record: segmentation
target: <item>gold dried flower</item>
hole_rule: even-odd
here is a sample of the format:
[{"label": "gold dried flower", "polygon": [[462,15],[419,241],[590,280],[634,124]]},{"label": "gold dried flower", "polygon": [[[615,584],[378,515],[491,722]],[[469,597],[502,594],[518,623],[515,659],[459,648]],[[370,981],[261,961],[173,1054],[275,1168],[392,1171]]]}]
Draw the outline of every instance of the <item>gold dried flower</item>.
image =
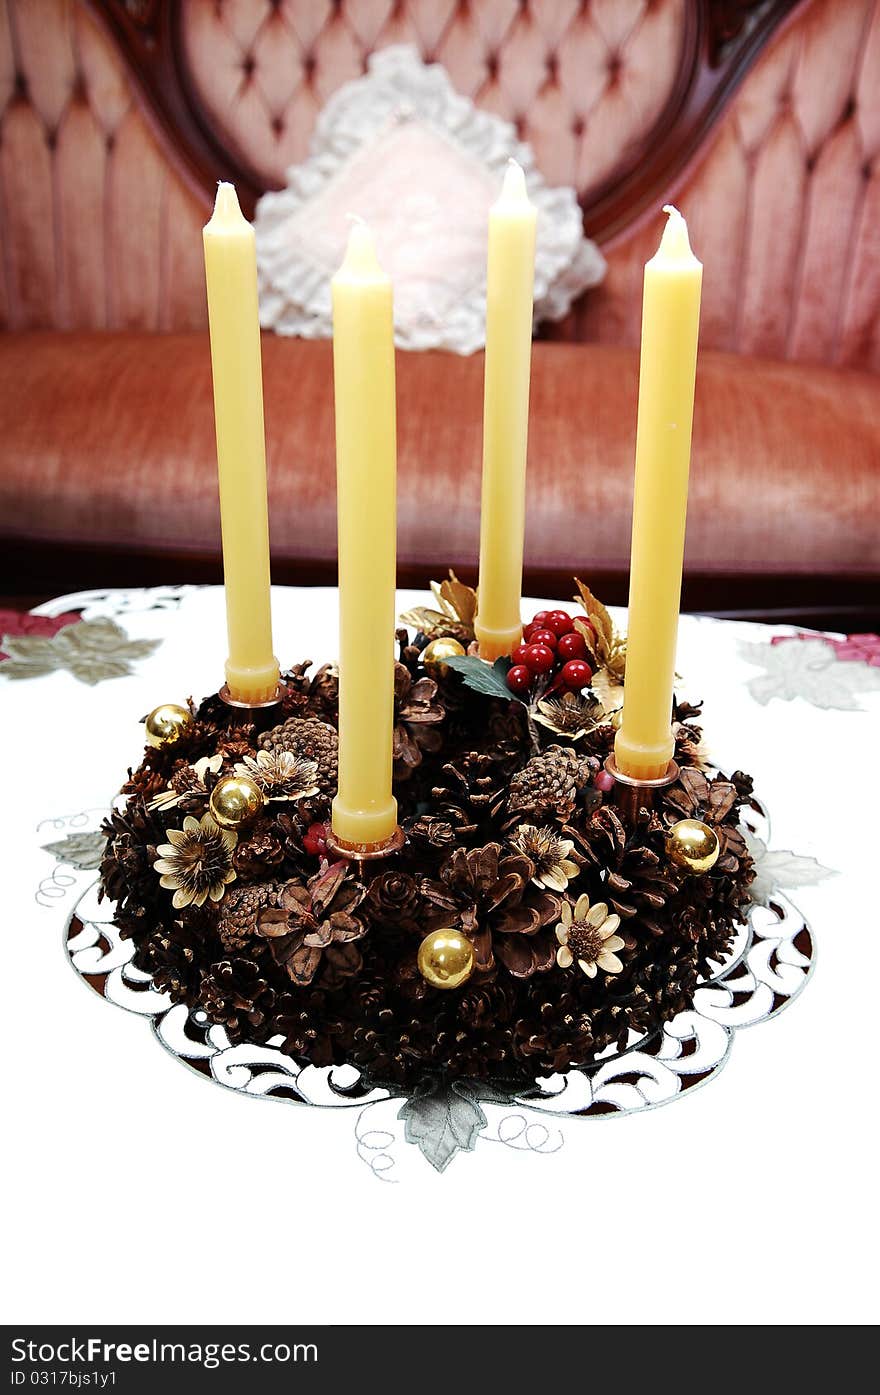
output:
[{"label": "gold dried flower", "polygon": [[557,951],[557,962],[561,968],[570,968],[575,961],[588,977],[595,977],[598,968],[608,973],[619,973],[624,966],[614,951],[624,948],[624,940],[615,933],[620,923],[619,914],[609,914],[607,903],[601,902],[592,907],[586,894],[579,897],[574,907],[567,900],[562,907],[562,919],[556,930],[559,947]]},{"label": "gold dried flower", "polygon": [[572,741],[576,741],[606,721],[605,711],[600,701],[593,695],[571,692],[566,692],[562,696],[546,697],[538,702],[534,720],[556,734]]},{"label": "gold dried flower", "polygon": [[155,796],[148,806],[151,810],[169,810],[190,798],[207,797],[208,793],[205,783],[207,772],[218,774],[223,764],[223,755],[203,756],[191,765],[177,771],[172,777],[166,789]]},{"label": "gold dried flower", "polygon": [[160,886],[174,892],[172,904],[176,910],[192,904],[200,907],[207,900],[220,901],[226,885],[235,879],[236,874],[232,866],[232,854],[237,842],[237,834],[218,825],[210,814],[206,812],[200,820],[190,815],[184,820],[182,829],[167,829],[168,842],[157,847],[158,858],[153,865],[160,877]]},{"label": "gold dried flower", "polygon": [[254,756],[246,756],[243,762],[235,765],[235,774],[252,779],[268,798],[280,800],[296,800],[315,795],[318,791],[318,766],[316,761],[299,756],[290,751],[281,748],[272,750],[261,750]]},{"label": "gold dried flower", "polygon": [[537,827],[524,823],[511,838],[512,845],[533,862],[535,871],[530,880],[537,886],[559,892],[565,891],[569,881],[578,875],[580,868],[570,857],[574,844],[572,840],[562,838],[550,827]]},{"label": "gold dried flower", "polygon": [[474,623],[476,608],[476,591],[459,580],[451,569],[448,578],[441,583],[432,580],[430,584],[437,608],[418,606],[404,613],[400,618],[401,623],[425,634],[429,640],[439,636],[456,638],[465,645],[474,639]]}]

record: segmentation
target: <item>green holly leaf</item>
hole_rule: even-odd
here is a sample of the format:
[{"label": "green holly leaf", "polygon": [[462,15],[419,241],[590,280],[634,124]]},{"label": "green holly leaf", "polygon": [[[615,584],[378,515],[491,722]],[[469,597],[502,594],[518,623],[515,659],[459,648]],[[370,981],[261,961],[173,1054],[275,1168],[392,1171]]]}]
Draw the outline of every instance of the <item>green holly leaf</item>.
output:
[{"label": "green holly leaf", "polygon": [[444,663],[449,667],[462,674],[466,686],[489,697],[500,698],[510,701],[522,700],[508,688],[506,678],[512,662],[507,658],[498,659],[491,665],[475,656],[464,655],[445,658]]}]

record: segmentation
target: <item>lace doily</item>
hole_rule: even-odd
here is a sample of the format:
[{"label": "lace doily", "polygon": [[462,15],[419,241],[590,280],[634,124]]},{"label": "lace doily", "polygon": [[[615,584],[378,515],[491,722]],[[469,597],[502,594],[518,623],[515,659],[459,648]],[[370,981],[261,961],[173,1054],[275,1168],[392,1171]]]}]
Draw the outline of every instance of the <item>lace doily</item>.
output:
[{"label": "lace doily", "polygon": [[[724,962],[698,987],[691,1007],[646,1037],[634,1037],[622,1051],[609,1047],[591,1067],[548,1077],[526,1092],[506,1091],[502,1085],[457,1081],[445,1089],[408,1098],[365,1083],[353,1066],[321,1068],[294,1060],[274,1045],[231,1044],[223,1027],[211,1024],[203,1011],[188,1009],[154,988],[150,977],[131,963],[134,945],[119,936],[112,902],[98,903],[96,881],[83,892],[65,921],[65,943],[69,962],[80,977],[108,1002],[149,1020],[157,1040],[177,1059],[222,1087],[262,1099],[353,1110],[356,1154],[381,1180],[394,1181],[410,1143],[440,1172],[461,1152],[473,1151],[480,1142],[495,1142],[517,1150],[550,1155],[564,1145],[568,1121],[624,1115],[669,1103],[716,1077],[728,1060],[736,1031],[774,1017],[801,992],[813,969],[815,950],[811,929],[796,908],[777,890],[767,896],[768,905],[755,904]],[[751,838],[767,841],[770,822],[762,809],[750,808],[744,825]]]},{"label": "lace doily", "polygon": [[535,279],[535,321],[560,319],[583,290],[601,281],[606,265],[596,246],[583,237],[582,214],[573,189],[547,187],[536,169],[534,155],[508,122],[480,110],[455,90],[441,65],[424,65],[414,47],[394,46],[372,55],[367,75],[340,88],[318,117],[309,159],[288,171],[286,189],[263,195],[257,206],[255,221],[262,325],[279,333],[310,338],[331,336],[330,278],[342,260],[351,212],[364,217],[375,230],[380,257],[395,286],[395,342],[407,349],[443,348],[467,355],[484,346],[486,233],[488,210],[499,192],[506,162],[513,156],[524,168],[530,197],[538,209]]}]

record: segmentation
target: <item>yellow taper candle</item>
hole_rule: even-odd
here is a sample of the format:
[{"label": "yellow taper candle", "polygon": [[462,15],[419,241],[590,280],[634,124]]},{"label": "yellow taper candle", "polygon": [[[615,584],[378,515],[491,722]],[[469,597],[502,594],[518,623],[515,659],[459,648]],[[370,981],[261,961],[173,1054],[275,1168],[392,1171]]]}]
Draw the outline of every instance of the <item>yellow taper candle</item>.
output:
[{"label": "yellow taper candle", "polygon": [[525,498],[536,225],[536,209],[529,200],[522,168],[513,161],[509,162],[501,194],[489,214],[481,524],[478,605],[475,627],[480,656],[491,661],[510,654],[521,638],[521,598],[525,513]]},{"label": "yellow taper candle", "polygon": [[255,704],[270,700],[276,693],[280,669],[273,653],[271,623],[269,545],[261,357],[254,230],[242,214],[233,185],[219,183],[213,215],[203,231],[211,348],[229,656],[225,667],[229,695],[236,701]]},{"label": "yellow taper candle", "polygon": [[396,555],[396,423],[392,296],[391,281],[378,264],[372,232],[359,220],[352,225],[345,258],[332,283],[337,484],[340,654],[339,659],[339,783],[331,814],[334,837],[346,845],[377,845],[394,836],[397,826],[397,803],[392,794],[392,756]]},{"label": "yellow taper candle", "polygon": [[645,267],[626,670],[622,720],[615,744],[615,762],[622,773],[636,779],[659,779],[664,775],[674,751],[671,714],[684,545],[702,277],[702,267],[691,251],[685,220],[675,208],[667,207],[668,220],[657,253]]}]

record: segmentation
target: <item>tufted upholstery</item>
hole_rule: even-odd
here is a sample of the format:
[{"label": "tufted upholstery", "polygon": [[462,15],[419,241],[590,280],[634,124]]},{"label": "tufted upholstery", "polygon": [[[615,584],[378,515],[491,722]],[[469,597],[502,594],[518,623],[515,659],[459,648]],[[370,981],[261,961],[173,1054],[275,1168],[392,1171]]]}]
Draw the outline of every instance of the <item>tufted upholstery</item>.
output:
[{"label": "tufted upholstery", "polygon": [[[699,159],[674,194],[688,214],[693,244],[706,265],[700,343],[745,354],[880,369],[880,7],[875,0],[814,0],[759,60],[720,124],[710,151]],[[615,343],[638,343],[642,268],[657,243],[659,223],[655,218],[610,253],[607,283],[583,301],[565,334]]]},{"label": "tufted upholstery", "polygon": [[[303,157],[319,106],[341,83],[360,73],[373,48],[405,39],[445,65],[460,90],[519,125],[549,180],[573,183],[583,197],[610,175],[653,128],[675,82],[689,0],[274,0],[188,0],[180,7],[182,55],[195,89],[221,140],[244,156],[265,184],[277,183],[286,165]],[[707,348],[880,369],[880,160],[880,7],[872,0],[804,0],[791,23],[769,45],[675,192],[691,219],[694,242],[707,264],[702,341]],[[169,329],[202,326],[205,314],[198,231],[209,197],[178,174],[170,144],[157,138],[136,102],[123,60],[77,0],[0,0],[0,216],[3,232],[0,314],[10,327],[99,327]],[[657,240],[656,219],[623,233],[608,250],[608,283],[585,298],[558,336],[628,344],[637,343],[641,268]]]},{"label": "tufted upholstery", "polygon": [[3,258],[0,279],[0,312],[8,327],[184,329],[205,323],[201,235],[206,199],[190,192],[170,165],[135,100],[123,66],[108,40],[77,0],[0,0],[0,218]]},{"label": "tufted upholstery", "polygon": [[582,196],[612,173],[622,154],[650,131],[670,93],[678,68],[686,0],[536,0],[485,0],[476,4],[456,0],[348,1],[338,6],[330,0],[252,0],[245,4],[222,0],[191,0],[184,13],[185,50],[202,97],[218,124],[234,138],[266,184],[283,183],[285,168],[305,158],[311,128],[322,105],[341,84],[362,74],[371,51],[395,43],[414,43],[426,60],[442,63],[457,88],[477,104],[511,122],[533,146],[547,182],[573,185]]}]

